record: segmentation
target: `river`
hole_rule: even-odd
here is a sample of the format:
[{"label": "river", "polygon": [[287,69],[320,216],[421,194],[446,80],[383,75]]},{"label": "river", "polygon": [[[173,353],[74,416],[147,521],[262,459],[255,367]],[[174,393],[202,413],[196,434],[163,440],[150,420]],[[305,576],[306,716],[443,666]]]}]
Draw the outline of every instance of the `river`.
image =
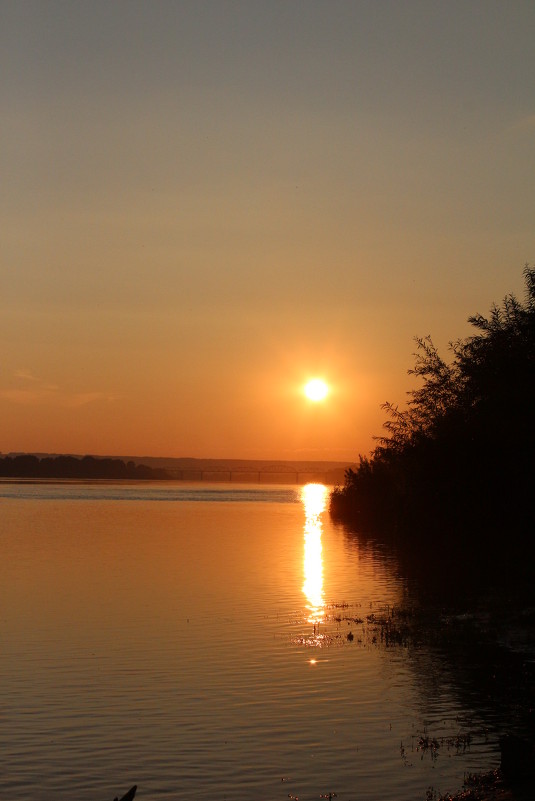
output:
[{"label": "river", "polygon": [[388,641],[377,621],[392,619],[411,595],[411,585],[391,555],[372,541],[364,543],[332,522],[326,510],[329,490],[321,484],[302,487],[219,484],[14,483],[0,484],[0,754],[0,798],[29,801],[75,798],[79,801],[109,801],[136,783],[140,801],[175,799],[273,801],[316,799],[334,792],[341,801],[424,801],[430,787],[436,794],[457,791],[466,774],[497,766],[500,723],[475,693],[462,692],[438,650],[406,641]]}]

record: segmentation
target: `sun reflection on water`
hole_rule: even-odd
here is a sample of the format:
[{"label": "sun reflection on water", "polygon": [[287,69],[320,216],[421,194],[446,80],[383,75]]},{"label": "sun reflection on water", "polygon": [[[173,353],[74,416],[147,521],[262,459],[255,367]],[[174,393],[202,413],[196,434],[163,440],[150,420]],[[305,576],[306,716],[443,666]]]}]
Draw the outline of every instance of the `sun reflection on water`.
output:
[{"label": "sun reflection on water", "polygon": [[304,583],[302,588],[307,600],[308,622],[313,624],[315,632],[323,618],[325,605],[323,585],[322,534],[322,524],[321,515],[326,507],[328,490],[323,484],[308,484],[303,487],[301,496],[305,512],[304,541]]}]

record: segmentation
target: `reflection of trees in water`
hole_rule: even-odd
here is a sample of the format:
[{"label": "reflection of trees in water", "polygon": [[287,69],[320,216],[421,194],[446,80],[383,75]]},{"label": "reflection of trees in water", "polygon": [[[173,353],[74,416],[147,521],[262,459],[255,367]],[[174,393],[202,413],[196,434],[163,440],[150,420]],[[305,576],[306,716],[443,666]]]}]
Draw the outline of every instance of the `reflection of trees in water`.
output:
[{"label": "reflection of trees in water", "polygon": [[[363,622],[364,643],[387,650],[401,648],[407,652],[410,665],[424,696],[431,705],[446,691],[452,694],[461,708],[467,710],[467,718],[458,721],[459,731],[473,736],[474,741],[484,742],[488,736],[497,745],[498,736],[512,731],[535,739],[535,610],[533,606],[533,586],[530,581],[520,582],[515,574],[500,573],[499,563],[479,560],[477,567],[472,557],[463,557],[460,551],[443,561],[435,549],[423,549],[415,556],[412,548],[403,549],[400,543],[379,543],[377,539],[357,532],[348,525],[341,525],[347,548],[370,555],[400,580],[405,589],[405,596],[398,606],[384,608],[366,616]],[[473,709],[479,721],[472,720],[470,714]],[[429,731],[429,737],[439,736],[440,732]]]}]

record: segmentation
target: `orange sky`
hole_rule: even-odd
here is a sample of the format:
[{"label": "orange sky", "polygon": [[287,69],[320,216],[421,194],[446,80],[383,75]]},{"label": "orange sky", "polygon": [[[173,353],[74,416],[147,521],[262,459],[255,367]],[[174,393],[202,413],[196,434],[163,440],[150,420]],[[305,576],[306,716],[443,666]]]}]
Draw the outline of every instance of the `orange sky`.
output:
[{"label": "orange sky", "polygon": [[[535,5],[525,2],[430,3],[426,2],[210,2],[51,2],[3,3],[1,15],[2,143],[0,301],[0,450],[138,455],[351,460],[370,449],[383,421],[382,401],[404,401],[415,335],[431,334],[443,351],[449,340],[469,334],[466,317],[523,288],[522,267],[534,258]],[[301,386],[312,375],[321,375],[333,386],[326,403],[313,405],[303,397]]]}]

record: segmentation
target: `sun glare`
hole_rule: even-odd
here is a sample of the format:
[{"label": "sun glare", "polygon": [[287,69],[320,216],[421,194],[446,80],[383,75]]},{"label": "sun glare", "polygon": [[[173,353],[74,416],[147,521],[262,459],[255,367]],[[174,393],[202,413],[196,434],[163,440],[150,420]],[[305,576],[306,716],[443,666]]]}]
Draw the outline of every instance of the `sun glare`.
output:
[{"label": "sun glare", "polygon": [[327,384],[321,378],[315,378],[308,381],[304,388],[304,393],[308,399],[314,402],[318,402],[325,399],[329,391]]}]

